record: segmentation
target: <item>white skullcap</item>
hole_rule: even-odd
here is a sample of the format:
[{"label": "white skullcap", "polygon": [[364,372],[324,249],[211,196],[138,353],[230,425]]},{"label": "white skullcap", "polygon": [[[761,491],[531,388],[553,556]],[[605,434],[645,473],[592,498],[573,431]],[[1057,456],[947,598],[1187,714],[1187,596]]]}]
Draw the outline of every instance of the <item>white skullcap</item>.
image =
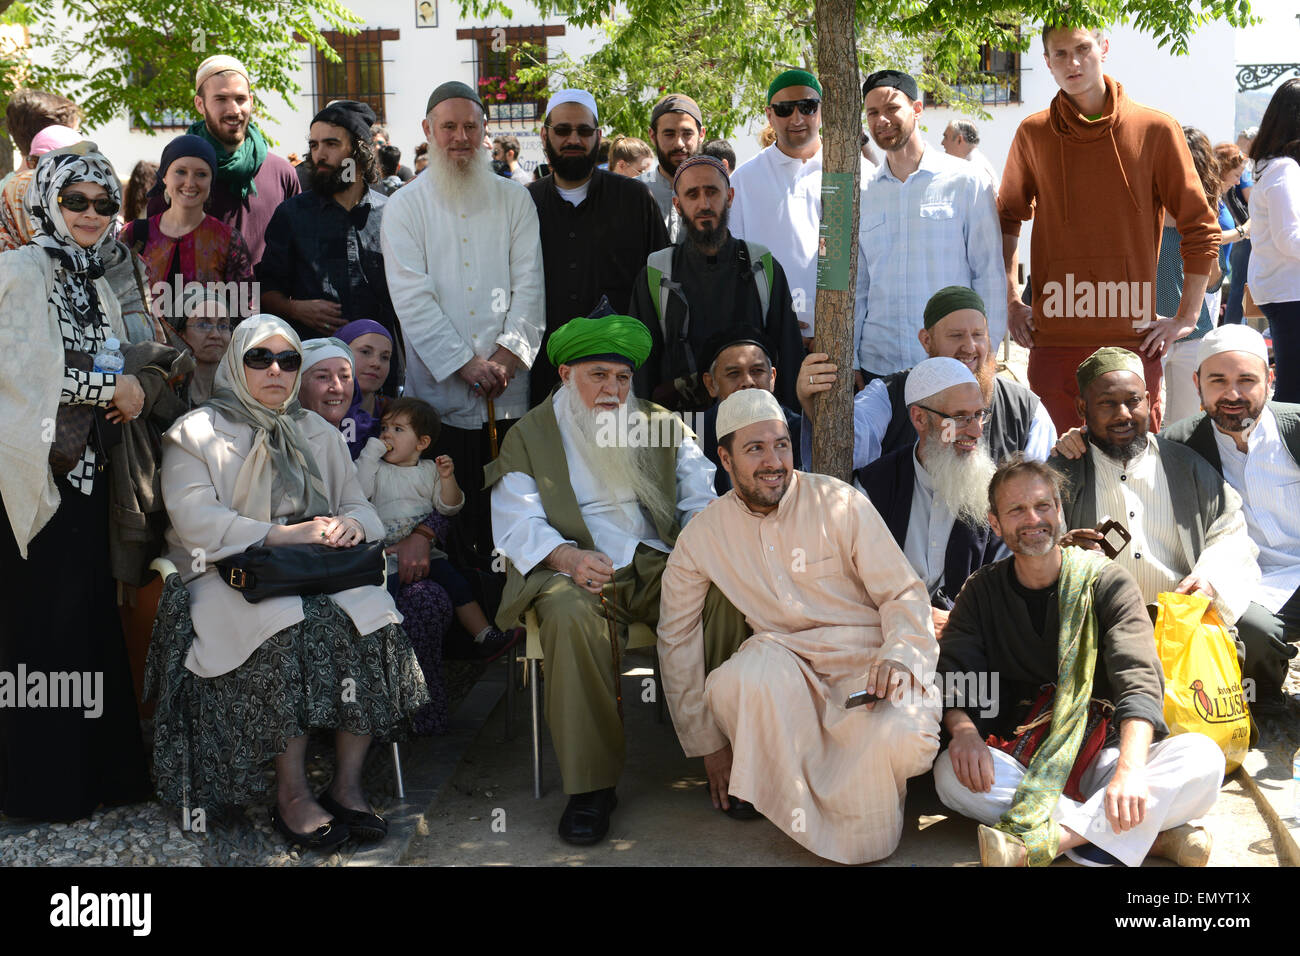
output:
[{"label": "white skullcap", "polygon": [[199,92],[206,79],[220,72],[231,71],[239,73],[251,84],[251,80],[247,70],[237,58],[227,55],[214,55],[204,60],[199,66],[196,72],[195,85],[196,93]]},{"label": "white skullcap", "polygon": [[716,423],[716,436],[719,440],[731,433],[750,425],[765,421],[778,421],[786,424],[786,417],[784,412],[773,393],[761,388],[746,388],[734,392],[720,403]]},{"label": "white skullcap", "polygon": [[554,108],[565,103],[575,103],[586,108],[591,112],[594,122],[598,123],[599,119],[595,100],[590,92],[580,89],[564,89],[556,92],[547,102],[545,113],[545,117],[549,117]]},{"label": "white skullcap", "polygon": [[1196,356],[1196,365],[1198,369],[1209,358],[1222,352],[1235,351],[1247,352],[1260,358],[1268,367],[1268,352],[1266,343],[1261,333],[1247,325],[1241,324],[1229,324],[1217,327],[1205,335],[1200,341]]},{"label": "white skullcap", "polygon": [[905,404],[909,406],[929,398],[948,388],[958,385],[969,384],[978,385],[975,376],[965,364],[951,357],[938,357],[928,359],[915,366],[907,376],[904,392]]},{"label": "white skullcap", "polygon": [[324,360],[337,357],[346,359],[355,372],[355,365],[352,351],[348,345],[337,337],[308,339],[302,342],[303,363],[302,372],[304,373],[316,364]]}]

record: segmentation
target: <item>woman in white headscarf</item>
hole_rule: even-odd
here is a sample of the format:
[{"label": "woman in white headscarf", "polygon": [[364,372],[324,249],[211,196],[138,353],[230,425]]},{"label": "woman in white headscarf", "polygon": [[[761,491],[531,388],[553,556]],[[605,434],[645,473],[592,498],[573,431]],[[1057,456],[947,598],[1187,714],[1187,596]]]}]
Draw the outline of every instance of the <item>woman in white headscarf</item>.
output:
[{"label": "woman in white headscarf", "polygon": [[[109,477],[103,466],[117,424],[140,414],[146,396],[135,376],[91,371],[92,358],[111,336],[126,341],[118,303],[105,279],[102,257],[121,198],[116,173],[92,143],[84,142],[44,154],[36,167],[25,204],[34,231],[30,244],[0,255],[0,567],[0,672],[29,675],[18,691],[27,699],[0,705],[0,812],[16,817],[66,821],[89,816],[98,805],[147,800],[150,791],[138,717],[109,564]],[[76,674],[82,701],[62,700],[67,683],[51,681],[54,673]],[[51,696],[39,701],[28,692],[39,674]],[[51,463],[52,442],[61,451]]]},{"label": "woman in white headscarf", "polygon": [[[215,375],[212,398],[179,420],[165,436],[161,485],[170,519],[169,556],[181,570],[188,594],[175,587],[163,592],[148,670],[161,687],[156,719],[155,770],[163,799],[178,806],[240,806],[267,789],[265,771],[274,764],[277,790],[272,822],[291,842],[325,850],[352,836],[381,839],[388,825],[373,812],[361,786],[362,764],[372,737],[401,737],[409,715],[428,699],[425,686],[393,602],[382,586],[363,586],[328,595],[270,598],[250,604],[217,574],[216,563],[253,545],[318,544],[342,548],[383,537],[382,523],[363,495],[341,433],[297,402],[303,346],[288,324],[270,315],[256,315],[239,324]],[[337,764],[333,784],[314,796],[305,775],[306,734],[315,727],[335,729]]]}]

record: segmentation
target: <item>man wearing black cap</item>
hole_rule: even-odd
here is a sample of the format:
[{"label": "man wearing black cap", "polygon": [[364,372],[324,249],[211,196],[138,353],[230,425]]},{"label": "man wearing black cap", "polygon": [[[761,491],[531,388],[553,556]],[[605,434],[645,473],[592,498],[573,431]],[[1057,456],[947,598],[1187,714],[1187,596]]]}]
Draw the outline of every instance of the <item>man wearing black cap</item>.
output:
[{"label": "man wearing black cap", "polygon": [[1002,243],[993,188],[972,165],[925,144],[918,125],[923,106],[915,79],[897,70],[882,70],[868,76],[863,87],[868,132],[886,159],[862,185],[859,227],[859,254],[855,312],[855,356],[864,380],[912,367],[927,358],[917,339],[919,319],[931,294],[946,286],[959,285],[974,289],[985,302],[991,346],[995,349],[1006,333],[1005,275],[1002,263]]},{"label": "man wearing black cap", "polygon": [[679,164],[698,153],[704,141],[705,130],[700,109],[692,98],[683,94],[668,94],[660,100],[652,110],[649,139],[655,149],[658,161],[657,165],[639,178],[650,190],[661,212],[672,243],[680,241],[682,229],[681,219],[673,203],[673,180]]},{"label": "man wearing black cap", "polygon": [[[387,198],[370,187],[379,178],[370,130],[376,119],[373,110],[362,102],[343,100],[329,104],[315,116],[309,129],[309,158],[302,163],[309,169],[310,191],[286,200],[275,212],[266,230],[266,251],[256,269],[261,288],[263,310],[287,319],[302,339],[329,336],[349,321],[362,318],[376,320],[389,331],[400,350],[401,339],[396,315],[388,292],[380,240],[381,224]],[[394,389],[399,382],[400,362],[392,362],[389,383]]]},{"label": "man wearing black cap", "polygon": [[702,383],[696,355],[716,331],[737,324],[755,325],[776,345],[776,396],[788,405],[795,401],[794,375],[804,351],[783,268],[763,245],[733,238],[727,224],[732,195],[725,167],[711,156],[690,157],[678,167],[674,185],[676,206],[686,227],[686,242],[651,254],[634,285],[631,313],[648,325],[655,346],[637,378],[637,388],[650,399],[677,411],[703,411],[713,403]]}]

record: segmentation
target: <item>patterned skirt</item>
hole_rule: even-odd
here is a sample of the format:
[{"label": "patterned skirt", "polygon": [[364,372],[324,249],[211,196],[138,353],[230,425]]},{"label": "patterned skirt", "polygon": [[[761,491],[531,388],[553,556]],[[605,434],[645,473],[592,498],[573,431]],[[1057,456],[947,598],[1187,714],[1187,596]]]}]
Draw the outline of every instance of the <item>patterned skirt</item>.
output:
[{"label": "patterned skirt", "polygon": [[419,665],[402,628],[392,624],[362,636],[342,609],[325,595],[302,597],[304,621],[271,635],[239,668],[215,678],[200,678],[185,667],[185,658],[195,637],[189,610],[189,594],[175,574],[165,584],[154,627],[145,680],[145,697],[156,697],[154,767],[159,795],[169,805],[210,809],[245,806],[271,790],[274,758],[285,750],[288,740],[316,729],[338,729],[387,741],[404,739],[410,729],[410,717],[430,700]]}]

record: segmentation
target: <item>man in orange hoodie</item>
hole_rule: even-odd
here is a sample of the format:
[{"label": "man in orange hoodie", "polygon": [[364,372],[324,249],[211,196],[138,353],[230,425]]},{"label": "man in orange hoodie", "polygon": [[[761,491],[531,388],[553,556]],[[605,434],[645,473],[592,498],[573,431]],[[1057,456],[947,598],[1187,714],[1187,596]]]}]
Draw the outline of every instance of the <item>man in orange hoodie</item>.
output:
[{"label": "man in orange hoodie", "polygon": [[[1143,356],[1146,384],[1152,399],[1152,430],[1159,428],[1162,360],[1170,345],[1194,328],[1218,246],[1217,220],[1207,204],[1180,126],[1173,117],[1130,100],[1121,85],[1101,71],[1110,46],[1102,32],[1050,24],[1043,29],[1044,60],[1061,90],[1047,109],[1027,117],[1018,128],[1005,165],[998,198],[1008,282],[1009,330],[1016,342],[1030,349],[1029,381],[1061,432],[1079,424],[1073,369],[1101,345],[1130,348]],[[1156,263],[1165,210],[1177,221],[1185,276],[1181,301],[1176,316],[1155,315]],[[1015,280],[1020,223],[1034,218],[1031,246],[1032,309],[1021,302]]]}]

